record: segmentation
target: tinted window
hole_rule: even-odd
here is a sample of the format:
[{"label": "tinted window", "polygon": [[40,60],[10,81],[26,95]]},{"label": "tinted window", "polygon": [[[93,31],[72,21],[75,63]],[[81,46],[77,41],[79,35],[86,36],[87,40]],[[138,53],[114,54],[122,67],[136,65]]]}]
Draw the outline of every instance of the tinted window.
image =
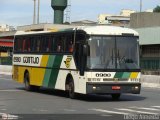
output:
[{"label": "tinted window", "polygon": [[[29,52],[34,53],[38,52],[45,53],[54,53],[52,52],[59,53],[63,53],[61,52],[69,53],[73,52],[74,44],[74,34],[70,33],[64,33],[66,34],[60,33],[56,33],[58,34],[50,34],[34,35],[20,36],[16,36],[15,40],[14,49],[15,52],[24,52],[28,53]],[[76,38],[78,40],[83,40],[84,38],[84,36],[80,34],[78,34]]]}]

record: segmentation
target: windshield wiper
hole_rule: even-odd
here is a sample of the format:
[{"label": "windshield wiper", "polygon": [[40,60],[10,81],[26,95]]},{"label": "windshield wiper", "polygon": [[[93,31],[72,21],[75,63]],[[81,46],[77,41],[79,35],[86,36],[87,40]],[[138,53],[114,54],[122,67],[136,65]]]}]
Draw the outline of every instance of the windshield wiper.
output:
[{"label": "windshield wiper", "polygon": [[114,55],[113,57],[114,51],[112,48],[112,57],[111,55],[112,61],[112,66],[113,64],[113,59]]}]

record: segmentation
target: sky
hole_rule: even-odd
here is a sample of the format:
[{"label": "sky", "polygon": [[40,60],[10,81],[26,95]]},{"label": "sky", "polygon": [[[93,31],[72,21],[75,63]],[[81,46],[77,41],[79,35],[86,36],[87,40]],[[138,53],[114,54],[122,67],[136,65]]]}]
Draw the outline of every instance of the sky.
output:
[{"label": "sky", "polygon": [[[128,9],[138,11],[140,10],[140,0],[70,0],[71,2],[71,8],[70,19],[71,21],[88,20],[97,21],[98,15],[101,14],[111,14],[118,15],[122,9]],[[33,22],[33,0],[0,0],[0,24],[7,24],[13,26],[18,26],[32,24]],[[40,23],[53,23],[53,17],[54,13],[52,8],[51,7],[51,0],[40,0]],[[160,5],[160,0],[143,0],[142,11],[155,8],[158,5]]]}]

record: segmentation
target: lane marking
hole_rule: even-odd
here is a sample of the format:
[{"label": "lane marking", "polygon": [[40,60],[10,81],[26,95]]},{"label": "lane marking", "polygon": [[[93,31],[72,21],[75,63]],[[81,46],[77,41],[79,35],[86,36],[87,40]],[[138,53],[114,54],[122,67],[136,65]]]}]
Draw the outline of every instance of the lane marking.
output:
[{"label": "lane marking", "polygon": [[5,80],[11,80],[13,79],[9,79],[1,77],[0,78],[0,79]]},{"label": "lane marking", "polygon": [[38,110],[42,112],[47,112],[49,110],[42,109]]},{"label": "lane marking", "polygon": [[130,113],[123,112],[119,112],[106,110],[100,109],[88,109],[94,111],[107,113],[114,114],[127,115]]},{"label": "lane marking", "polygon": [[0,109],[0,110],[5,111],[8,109]]},{"label": "lane marking", "polygon": [[69,109],[62,109],[65,111],[75,112],[77,110]]},{"label": "lane marking", "polygon": [[139,111],[130,109],[126,109],[122,108],[123,109],[119,108],[116,108],[117,110],[130,112],[134,112],[144,114],[153,114],[151,115],[156,114],[157,116],[158,113],[147,112],[143,111]]},{"label": "lane marking", "polygon": [[0,90],[0,92],[14,92],[21,91],[25,91],[23,90],[19,90],[10,89],[6,90]]},{"label": "lane marking", "polygon": [[106,117],[111,117],[112,115],[103,114],[99,116]]},{"label": "lane marking", "polygon": [[130,107],[128,108],[133,108],[146,110],[156,111],[160,111],[160,109],[152,108],[140,107],[132,106],[134,107]]},{"label": "lane marking", "polygon": [[160,108],[160,106],[150,106],[153,107]]},{"label": "lane marking", "polygon": [[5,113],[0,113],[0,118],[1,116],[2,120],[13,120],[14,119],[15,120],[19,118],[19,116]]}]

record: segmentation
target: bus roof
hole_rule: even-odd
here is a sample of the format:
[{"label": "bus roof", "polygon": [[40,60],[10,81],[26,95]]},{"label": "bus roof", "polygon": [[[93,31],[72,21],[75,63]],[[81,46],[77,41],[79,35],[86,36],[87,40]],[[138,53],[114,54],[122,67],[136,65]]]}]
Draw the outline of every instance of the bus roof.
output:
[{"label": "bus roof", "polygon": [[92,34],[101,35],[120,35],[127,34],[125,35],[129,34],[127,35],[131,34],[135,36],[138,36],[138,32],[137,32],[134,30],[127,28],[112,26],[92,26],[88,27],[84,27],[79,29],[84,30],[87,34],[91,34],[94,35]]},{"label": "bus roof", "polygon": [[135,36],[138,36],[138,32],[137,32],[134,30],[127,28],[112,26],[76,26],[78,27],[74,26],[75,27],[71,26],[70,28],[66,28],[62,29],[64,28],[59,29],[57,28],[53,30],[47,31],[31,31],[27,32],[21,31],[17,31],[15,35],[25,35],[34,34],[49,33],[59,32],[62,31],[60,32],[65,31],[69,31],[77,29],[78,30],[82,30],[86,32],[87,34],[98,35],[121,35],[125,34],[128,35],[126,34],[130,35],[131,34]]}]

